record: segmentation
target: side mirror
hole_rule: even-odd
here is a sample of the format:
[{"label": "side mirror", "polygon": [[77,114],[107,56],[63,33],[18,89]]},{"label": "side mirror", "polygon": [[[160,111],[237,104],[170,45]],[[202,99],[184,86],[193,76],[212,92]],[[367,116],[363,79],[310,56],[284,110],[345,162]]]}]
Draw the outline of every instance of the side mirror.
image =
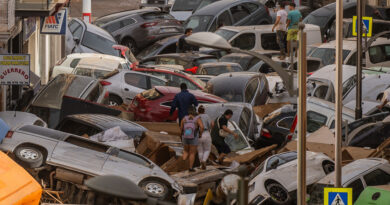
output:
[{"label": "side mirror", "polygon": [[277,168],[279,163],[279,159],[278,159],[272,163],[270,167],[272,169],[276,169]]},{"label": "side mirror", "polygon": [[73,39],[77,45],[78,44],[80,43],[80,39],[78,37],[74,37]]}]

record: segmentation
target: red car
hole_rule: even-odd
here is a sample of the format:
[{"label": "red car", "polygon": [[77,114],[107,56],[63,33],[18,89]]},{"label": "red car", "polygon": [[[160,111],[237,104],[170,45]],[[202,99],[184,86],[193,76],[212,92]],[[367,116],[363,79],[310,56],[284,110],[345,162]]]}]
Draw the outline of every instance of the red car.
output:
[{"label": "red car", "polygon": [[[134,113],[134,117],[136,121],[156,122],[175,121],[178,115],[177,109],[172,116],[169,115],[171,104],[173,100],[175,95],[180,92],[180,88],[164,86],[157,86],[152,89],[147,90],[137,95],[129,106],[129,110]],[[195,96],[199,103],[217,103],[226,102],[225,100],[216,96],[202,92],[203,91],[190,90],[189,92]]]},{"label": "red car", "polygon": [[201,80],[191,75],[178,70],[168,68],[157,68],[159,69],[151,68],[133,68],[132,70],[146,73],[151,74],[155,76],[164,78],[168,80],[168,85],[171,86],[175,87],[179,87],[181,83],[186,83],[189,90],[202,90],[205,88],[206,84]]}]

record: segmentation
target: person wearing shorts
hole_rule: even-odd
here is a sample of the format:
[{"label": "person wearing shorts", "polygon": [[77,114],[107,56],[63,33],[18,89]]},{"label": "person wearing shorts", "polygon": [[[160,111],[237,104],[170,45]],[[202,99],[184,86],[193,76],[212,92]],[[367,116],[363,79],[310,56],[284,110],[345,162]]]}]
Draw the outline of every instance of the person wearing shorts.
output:
[{"label": "person wearing shorts", "polygon": [[225,111],[223,115],[217,118],[214,122],[212,126],[212,130],[211,135],[212,139],[212,143],[216,148],[217,149],[219,154],[218,161],[220,163],[222,163],[225,156],[231,152],[229,146],[225,143],[224,138],[223,136],[220,136],[220,130],[222,130],[227,133],[233,135],[236,139],[239,137],[237,133],[234,132],[228,128],[228,121],[232,118],[233,114],[232,110],[229,109]]},{"label": "person wearing shorts", "polygon": [[[185,116],[181,122],[180,126],[181,130],[182,141],[184,149],[182,158],[185,162],[188,158],[189,160],[189,171],[191,172],[195,171],[193,167],[195,160],[195,156],[197,152],[198,141],[202,136],[204,127],[200,118],[197,114],[195,108],[191,105],[188,109],[188,115]],[[195,127],[195,130],[193,130],[193,137],[191,138],[186,138],[185,133],[186,122],[187,123],[194,123],[193,127]]]},{"label": "person wearing shorts", "polygon": [[292,2],[289,4],[289,10],[290,10],[287,17],[287,29],[288,27],[287,36],[287,55],[289,56],[291,49],[292,42],[296,42],[298,39],[298,29],[299,29],[298,25],[301,20],[302,22],[302,17],[301,12],[295,9],[296,5],[296,4]]}]

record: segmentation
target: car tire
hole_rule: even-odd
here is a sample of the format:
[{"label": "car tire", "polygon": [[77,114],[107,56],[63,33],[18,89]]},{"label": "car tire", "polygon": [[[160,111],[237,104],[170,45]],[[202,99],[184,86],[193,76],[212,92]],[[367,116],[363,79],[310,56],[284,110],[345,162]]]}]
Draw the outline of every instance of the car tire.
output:
[{"label": "car tire", "polygon": [[162,182],[161,180],[155,179],[146,179],[139,183],[139,187],[140,187],[144,190],[146,194],[152,197],[164,200],[168,198],[169,196],[170,191],[169,188],[166,183]]},{"label": "car tire", "polygon": [[322,164],[323,169],[326,175],[328,175],[330,173],[334,171],[334,163],[333,163],[329,161],[324,161]]},{"label": "car tire", "polygon": [[291,199],[289,194],[287,190],[280,184],[276,182],[272,182],[267,185],[266,184],[266,189],[269,194],[270,195],[273,202],[273,204],[284,205],[290,204]]},{"label": "car tire", "polygon": [[121,98],[115,95],[110,95],[109,98],[109,106],[119,106],[123,104],[123,102]]},{"label": "car tire", "polygon": [[28,167],[29,168],[37,168],[42,166],[44,161],[43,153],[38,149],[34,147],[30,146],[21,146],[16,149],[14,153],[17,160],[19,162],[23,165]]},{"label": "car tire", "polygon": [[126,46],[132,50],[130,51],[134,54],[132,55],[137,55],[138,53],[138,48],[135,41],[133,39],[129,38],[126,38],[124,39],[122,44]]}]

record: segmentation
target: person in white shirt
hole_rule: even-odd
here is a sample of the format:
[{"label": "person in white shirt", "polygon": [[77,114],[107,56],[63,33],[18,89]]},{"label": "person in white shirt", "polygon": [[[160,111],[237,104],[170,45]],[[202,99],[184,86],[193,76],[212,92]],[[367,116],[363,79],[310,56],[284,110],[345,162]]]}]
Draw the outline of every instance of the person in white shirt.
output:
[{"label": "person in white shirt", "polygon": [[277,13],[277,17],[272,29],[272,31],[273,33],[276,27],[276,33],[277,39],[280,49],[280,57],[278,57],[282,60],[284,60],[286,56],[285,52],[286,46],[286,27],[287,17],[288,15],[286,11],[285,10],[285,3],[283,2],[281,2],[279,11]]},{"label": "person in white shirt", "polygon": [[[383,96],[381,100],[381,104],[377,106],[378,109],[382,109],[389,101],[390,103],[390,88],[388,88],[383,92]],[[379,96],[377,100],[379,100],[380,97]]]}]

